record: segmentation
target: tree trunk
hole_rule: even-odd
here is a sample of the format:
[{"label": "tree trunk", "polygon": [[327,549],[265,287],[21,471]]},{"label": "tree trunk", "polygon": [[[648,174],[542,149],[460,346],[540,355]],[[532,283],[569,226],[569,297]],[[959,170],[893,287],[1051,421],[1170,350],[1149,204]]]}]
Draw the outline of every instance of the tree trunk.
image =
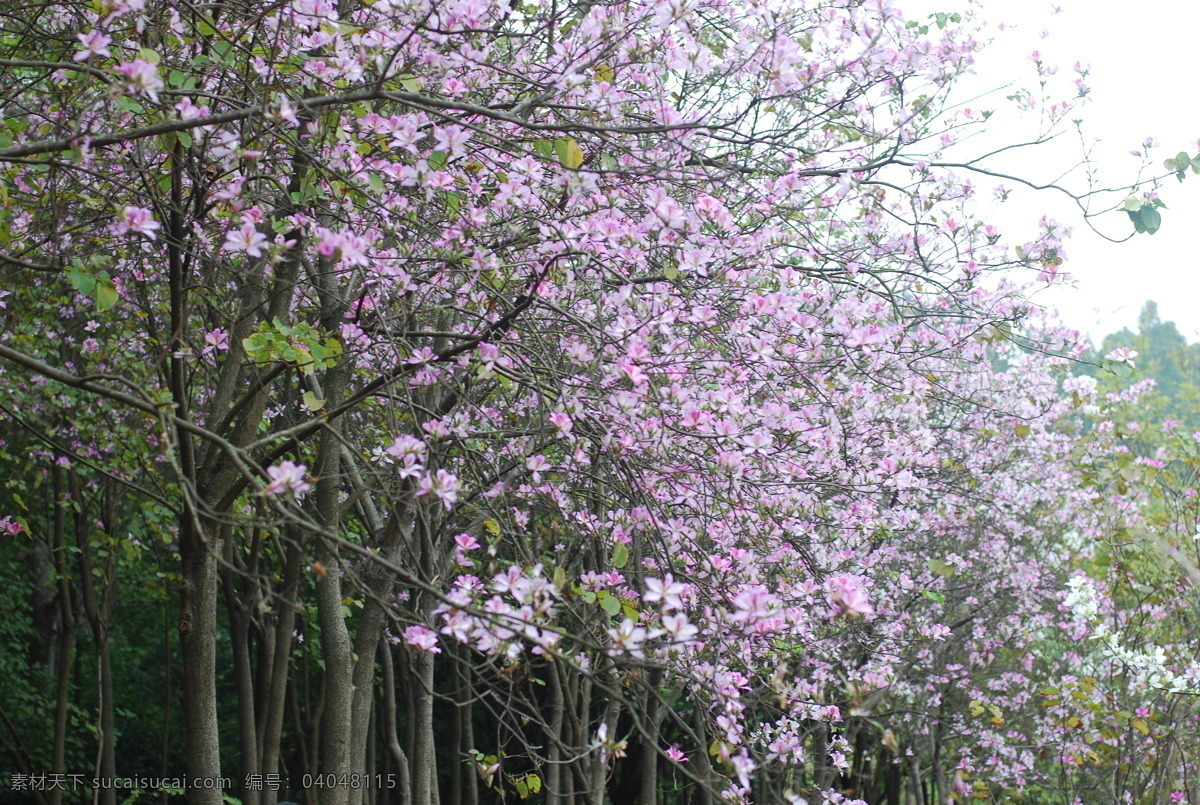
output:
[{"label": "tree trunk", "polygon": [[544,786],[548,803],[554,804],[563,802],[561,764],[561,745],[563,741],[563,728],[565,712],[565,699],[557,661],[551,659],[548,670],[550,688],[549,717],[547,740],[547,765],[544,775]]},{"label": "tree trunk", "polygon": [[[96,770],[97,776],[108,779],[116,778],[113,694],[113,683],[108,640],[107,607],[102,605],[96,586],[89,542],[90,519],[83,504],[82,488],[77,475],[71,473],[69,480],[70,493],[77,506],[75,521],[76,540],[78,549],[78,566],[84,610],[92,631],[97,670],[98,709],[97,722],[99,737]],[[104,805],[116,805],[116,790],[110,786],[100,791],[100,802]],[[106,597],[112,593],[106,591]]]},{"label": "tree trunk", "polygon": [[[56,466],[52,469],[52,477],[54,504],[52,541],[51,552],[57,577],[59,617],[58,645],[55,668],[56,685],[53,756],[51,772],[57,774],[66,773],[65,756],[69,709],[71,664],[75,645],[75,620],[71,586],[69,582],[65,550],[65,525],[61,469]],[[50,793],[50,805],[61,805],[63,790],[55,787]]]},{"label": "tree trunk", "polygon": [[433,713],[434,655],[428,652],[411,651],[410,662],[414,707],[410,715],[415,724],[414,749],[412,753],[413,805],[438,805],[437,775],[437,758],[433,726]]},{"label": "tree trunk", "polygon": [[411,801],[411,780],[408,758],[400,744],[396,729],[397,714],[395,696],[396,685],[390,646],[385,642],[381,642],[379,648],[381,660],[384,701],[384,710],[383,717],[389,751],[397,766],[397,788],[400,799],[400,805],[408,805]]},{"label": "tree trunk", "polygon": [[241,766],[241,783],[242,805],[259,805],[262,788],[245,784],[249,775],[259,776],[261,772],[257,738],[255,692],[250,650],[250,616],[246,603],[239,595],[232,575],[241,573],[240,569],[234,567],[230,539],[224,545],[227,566],[220,573],[229,626],[238,712],[238,731]]},{"label": "tree trunk", "polygon": [[182,659],[181,674],[189,805],[222,805],[218,718],[216,696],[216,650],[218,567],[217,559],[222,543],[215,529],[206,536],[195,511],[188,504],[182,516],[180,542],[183,575],[180,587],[181,618],[179,627]]},{"label": "tree trunk", "polygon": [[655,669],[648,677],[646,689],[646,705],[641,716],[642,736],[640,769],[641,777],[640,782],[639,805],[657,805],[657,796],[658,784],[657,765],[659,754],[658,735],[661,718],[661,702],[658,691],[661,684],[663,675],[661,670]]},{"label": "tree trunk", "polygon": [[[266,690],[265,714],[261,726],[261,742],[262,772],[267,775],[280,773],[280,743],[290,677],[290,663],[296,615],[296,596],[298,591],[301,571],[301,550],[295,540],[288,540],[285,552],[283,587],[279,595],[272,603],[277,616]],[[263,792],[264,802],[278,801],[280,791],[268,785]],[[260,669],[260,674],[266,675],[267,671]]]}]

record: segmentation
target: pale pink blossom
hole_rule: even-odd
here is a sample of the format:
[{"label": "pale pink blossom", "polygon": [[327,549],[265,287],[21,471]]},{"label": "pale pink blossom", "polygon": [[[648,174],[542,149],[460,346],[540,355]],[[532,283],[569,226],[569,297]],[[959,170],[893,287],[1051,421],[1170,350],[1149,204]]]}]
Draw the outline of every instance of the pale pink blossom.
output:
[{"label": "pale pink blossom", "polygon": [[646,591],[641,598],[645,602],[650,603],[661,601],[664,610],[678,609],[683,607],[681,595],[687,591],[686,586],[674,580],[672,574],[668,573],[661,580],[656,578],[649,578],[645,579]]},{"label": "pale pink blossom", "polygon": [[404,642],[420,651],[435,654],[441,653],[441,649],[437,646],[438,641],[437,634],[421,625],[414,625],[406,628],[404,632]]},{"label": "pale pink blossom", "polygon": [[128,79],[128,86],[131,91],[143,91],[153,102],[158,100],[157,91],[164,88],[164,83],[158,75],[157,65],[139,58],[129,62],[119,64],[115,69]]},{"label": "pale pink blossom", "polygon": [[98,31],[92,31],[85,33],[77,34],[77,38],[83,48],[72,56],[74,62],[83,62],[94,56],[111,56],[108,46],[113,41],[110,37]]},{"label": "pale pink blossom", "polygon": [[413,493],[414,497],[420,497],[432,494],[441,501],[446,511],[450,510],[457,501],[457,496],[459,489],[459,481],[454,475],[444,469],[440,469],[433,473],[425,473],[419,478],[416,489]]},{"label": "pale pink blossom", "polygon": [[283,461],[278,465],[267,468],[267,473],[271,481],[263,490],[263,494],[279,494],[287,490],[292,490],[298,500],[312,487],[306,480],[306,465],[301,464],[297,465],[290,461]]},{"label": "pale pink blossom", "polygon": [[223,248],[224,252],[244,253],[248,256],[257,258],[263,256],[263,249],[269,242],[267,236],[258,231],[252,223],[245,223],[239,229],[228,232]]},{"label": "pale pink blossom", "polygon": [[869,602],[867,594],[860,580],[854,577],[842,575],[831,578],[826,583],[826,598],[832,606],[835,614],[844,615],[852,619],[860,617],[865,617],[874,614],[874,609]]},{"label": "pale pink blossom", "polygon": [[109,230],[112,235],[119,236],[132,232],[145,235],[150,240],[156,240],[155,231],[160,229],[161,225],[154,219],[150,210],[133,206],[125,206],[117,219],[110,224]]}]

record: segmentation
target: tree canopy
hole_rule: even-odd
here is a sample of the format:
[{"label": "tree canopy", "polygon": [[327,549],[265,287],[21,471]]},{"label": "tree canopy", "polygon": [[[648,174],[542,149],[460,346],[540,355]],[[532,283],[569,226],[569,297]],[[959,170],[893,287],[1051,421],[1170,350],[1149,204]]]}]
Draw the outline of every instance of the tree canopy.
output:
[{"label": "tree canopy", "polygon": [[[290,797],[314,805],[539,801],[552,803],[1083,801],[1195,790],[1194,746],[1157,716],[1112,705],[1123,656],[1073,649],[1108,599],[1084,583],[1108,560],[1091,547],[1126,509],[1096,507],[1111,480],[1094,470],[1120,447],[1083,419],[1100,392],[1069,369],[1086,347],[1027,300],[1027,284],[1060,281],[1067,227],[1043,217],[1038,240],[1016,245],[978,215],[975,180],[1013,182],[954,145],[988,120],[950,95],[982,44],[973,17],[951,12],[909,21],[891,1],[300,0],[188,3],[31,2],[0,12],[0,307],[0,411],[8,504],[1,558],[14,581],[0,628],[5,645],[30,647],[0,660],[4,744],[29,798],[52,805],[90,797],[93,777],[105,805],[144,795],[257,805]],[[1069,118],[1083,81],[1061,98],[1040,59],[1037,94],[1017,92],[1015,103],[1043,109],[1047,136]],[[47,790],[31,778],[85,771],[90,785]],[[1182,669],[1153,682],[1175,698],[1198,680]],[[1155,197],[1118,207],[1148,231]],[[1152,315],[1142,327],[1154,344],[1178,336]]]}]

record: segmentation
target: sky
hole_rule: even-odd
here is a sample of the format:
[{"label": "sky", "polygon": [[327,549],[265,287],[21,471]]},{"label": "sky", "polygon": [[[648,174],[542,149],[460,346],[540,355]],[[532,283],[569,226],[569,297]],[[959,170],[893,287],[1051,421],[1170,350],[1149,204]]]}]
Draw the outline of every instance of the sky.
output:
[{"label": "sky", "polygon": [[[1085,190],[1088,180],[1081,168],[1062,178],[1063,172],[1080,161],[1085,142],[1091,153],[1091,167],[1104,186],[1127,188],[1109,197],[1104,207],[1120,204],[1142,165],[1142,159],[1129,154],[1151,136],[1159,145],[1150,149],[1150,175],[1164,174],[1163,161],[1182,150],[1193,156],[1200,150],[1200,109],[1195,90],[1200,4],[1151,2],[1112,6],[1079,0],[982,0],[976,4],[979,16],[991,23],[994,38],[977,60],[976,74],[957,89],[963,102],[977,109],[996,109],[985,137],[961,146],[971,152],[987,142],[1013,142],[1036,133],[1036,121],[1018,116],[1004,99],[1015,77],[1027,86],[1034,84],[1033,50],[1041,52],[1044,61],[1061,67],[1055,79],[1065,91],[1076,76],[1072,68],[1076,61],[1089,66],[1090,99],[1070,116],[1081,120],[1081,137],[1071,125],[1056,143],[1022,150],[1000,166],[1039,181],[1059,179],[1072,190]],[[1175,322],[1188,341],[1200,341],[1200,174],[1181,182],[1170,176],[1160,185],[1159,196],[1167,206],[1160,231],[1115,244],[1092,231],[1075,205],[1067,199],[1047,191],[1020,193],[996,210],[997,224],[1015,244],[1030,240],[1043,213],[1073,228],[1065,266],[1074,282],[1035,294],[1036,301],[1058,310],[1063,322],[1098,339],[1125,326],[1136,329],[1137,316],[1146,299],[1157,301],[1162,320]],[[961,10],[968,0],[900,0],[896,3],[909,20],[923,20],[930,12]],[[1123,212],[1109,212],[1090,219],[1095,228],[1112,238],[1123,239],[1133,231]],[[991,190],[992,180],[983,179],[978,187]]]}]

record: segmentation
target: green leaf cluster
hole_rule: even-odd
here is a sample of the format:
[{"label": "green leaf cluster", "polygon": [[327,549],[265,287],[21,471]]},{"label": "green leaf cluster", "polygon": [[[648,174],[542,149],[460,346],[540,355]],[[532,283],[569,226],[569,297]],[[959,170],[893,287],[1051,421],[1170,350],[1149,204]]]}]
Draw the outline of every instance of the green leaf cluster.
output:
[{"label": "green leaf cluster", "polygon": [[249,358],[257,363],[270,363],[278,361],[297,366],[306,374],[312,374],[317,368],[331,368],[343,352],[341,342],[332,337],[324,336],[314,327],[304,322],[289,325],[277,318],[273,322],[260,324],[256,332],[243,340],[242,345]]}]

